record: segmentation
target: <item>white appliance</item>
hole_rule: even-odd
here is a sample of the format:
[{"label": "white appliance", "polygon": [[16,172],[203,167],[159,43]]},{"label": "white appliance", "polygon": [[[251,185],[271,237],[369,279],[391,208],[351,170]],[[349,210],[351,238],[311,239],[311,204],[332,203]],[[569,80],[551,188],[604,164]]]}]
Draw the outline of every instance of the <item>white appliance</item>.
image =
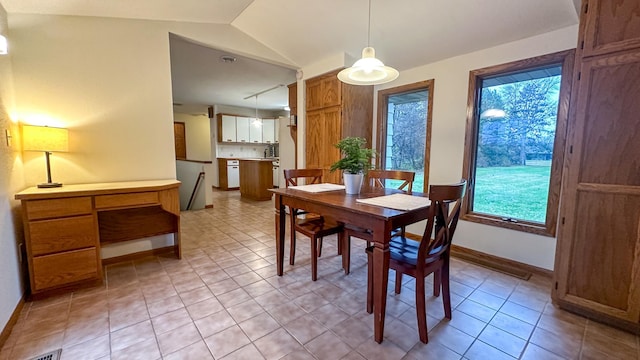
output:
[{"label": "white appliance", "polygon": [[239,160],[227,160],[227,187],[230,188],[238,188],[239,186]]},{"label": "white appliance", "polygon": [[273,170],[273,186],[277,188],[278,186],[279,188],[279,170],[280,164],[279,160],[275,160],[272,162]]}]

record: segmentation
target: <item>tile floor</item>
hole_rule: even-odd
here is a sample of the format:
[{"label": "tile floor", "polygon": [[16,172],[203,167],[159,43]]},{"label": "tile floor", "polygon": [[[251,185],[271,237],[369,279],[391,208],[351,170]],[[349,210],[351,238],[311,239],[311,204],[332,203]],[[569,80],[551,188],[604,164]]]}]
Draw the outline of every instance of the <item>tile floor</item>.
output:
[{"label": "tile floor", "polygon": [[0,352],[0,360],[26,359],[62,347],[62,359],[226,359],[484,359],[640,359],[639,338],[554,308],[549,301],[550,280],[535,277],[524,281],[457,260],[452,261],[452,285],[453,319],[445,321],[440,298],[428,297],[429,345],[420,344],[416,327],[412,278],[405,277],[402,294],[393,295],[393,275],[390,280],[384,343],[378,344],[372,340],[372,316],[365,312],[366,276],[366,258],[361,241],[353,241],[352,274],[344,276],[333,237],[325,241],[317,283],[310,280],[309,250],[304,241],[298,241],[296,266],[285,265],[285,276],[275,277],[274,225],[272,203],[240,200],[237,192],[215,192],[215,208],[182,213],[183,259],[156,257],[106,267],[105,285],[26,304],[14,329]]}]

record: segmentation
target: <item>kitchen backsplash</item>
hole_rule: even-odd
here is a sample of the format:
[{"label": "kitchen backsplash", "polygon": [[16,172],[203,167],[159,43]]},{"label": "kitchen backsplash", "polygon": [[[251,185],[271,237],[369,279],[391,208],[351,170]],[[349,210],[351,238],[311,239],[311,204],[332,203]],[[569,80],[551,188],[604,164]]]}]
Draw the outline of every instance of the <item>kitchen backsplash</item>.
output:
[{"label": "kitchen backsplash", "polygon": [[218,144],[218,148],[217,157],[226,158],[230,157],[247,158],[260,158],[264,157],[264,152],[266,148],[267,150],[267,145],[262,145],[264,144],[254,146],[250,145],[236,145]]}]

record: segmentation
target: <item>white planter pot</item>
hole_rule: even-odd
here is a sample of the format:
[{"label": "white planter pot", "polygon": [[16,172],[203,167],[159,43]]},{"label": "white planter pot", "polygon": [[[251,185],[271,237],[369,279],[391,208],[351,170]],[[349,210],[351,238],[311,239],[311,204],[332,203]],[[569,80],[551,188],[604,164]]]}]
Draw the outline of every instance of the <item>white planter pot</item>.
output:
[{"label": "white planter pot", "polygon": [[346,194],[359,194],[362,185],[363,179],[363,174],[352,174],[344,173],[343,175]]}]

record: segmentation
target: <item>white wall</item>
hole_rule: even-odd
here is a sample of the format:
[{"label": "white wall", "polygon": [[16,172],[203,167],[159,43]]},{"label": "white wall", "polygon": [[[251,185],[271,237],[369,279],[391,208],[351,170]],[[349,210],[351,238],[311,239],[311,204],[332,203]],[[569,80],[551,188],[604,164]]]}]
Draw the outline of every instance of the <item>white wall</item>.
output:
[{"label": "white wall", "polygon": [[185,122],[185,135],[187,160],[204,161],[211,161],[211,155],[210,148],[212,145],[211,140],[209,119],[206,114],[190,114],[174,113],[174,122]]},{"label": "white wall", "polygon": [[[213,174],[214,163],[187,163],[184,161],[176,161],[176,178],[182,182],[180,189],[181,210],[186,208],[198,175],[201,171],[205,172],[205,177],[201,181],[198,187],[191,209],[195,210],[204,208],[205,206],[213,203],[212,189],[214,173]],[[186,114],[174,112],[174,121],[185,123],[185,135],[187,160],[198,161],[212,161],[211,155],[212,139],[211,134],[210,121],[207,114]]]},{"label": "white wall", "polygon": [[[377,91],[435,78],[433,108],[433,122],[429,180],[431,184],[456,182],[461,178],[464,148],[469,71],[485,67],[568,49],[575,48],[577,41],[577,25],[541,35],[463,55],[400,72],[400,78],[390,83],[376,86],[374,100],[374,112],[377,108]],[[460,221],[454,243],[467,248],[547,269],[553,269],[556,238],[542,236],[464,221]],[[303,70],[306,78],[337,68],[337,61],[324,61]],[[411,233],[422,234],[425,225],[421,223],[408,228]],[[299,109],[303,109],[304,101],[300,89],[298,103]],[[300,154],[304,154],[304,147],[299,145]],[[299,133],[299,140],[304,138],[304,133]]]},{"label": "white wall", "polygon": [[[446,60],[401,72],[399,79],[392,83],[379,86],[378,90],[429,79],[435,79],[433,107],[433,122],[429,181],[432,184],[456,182],[461,178],[464,149],[469,73],[472,70],[568,49],[575,48],[577,41],[577,25],[545,34],[452,58]],[[460,221],[454,242],[458,245],[482,252],[548,269],[553,269],[556,239],[551,237],[542,236],[464,221]],[[413,226],[409,232],[421,234],[424,228]]]},{"label": "white wall", "polygon": [[[152,21],[93,17],[55,16],[11,14],[8,18],[12,46],[13,72],[15,81],[16,119],[26,123],[55,125],[70,128],[69,153],[54,155],[52,159],[53,180],[68,184],[77,183],[176,178],[176,166],[173,142],[173,117],[170,70],[169,31],[207,45],[279,64],[292,65],[279,55],[229,25]],[[103,251],[103,257],[117,256],[132,251],[144,251],[171,243],[171,237],[167,236],[162,240],[148,239],[113,245]],[[43,157],[41,153],[24,153],[25,184],[32,185],[45,180]]]},{"label": "white wall", "polygon": [[[19,202],[14,200],[14,194],[25,188],[22,163],[20,155],[20,139],[17,123],[13,121],[10,116],[14,111],[14,96],[11,57],[14,43],[7,30],[6,12],[0,4],[0,34],[7,36],[9,43],[9,55],[0,55],[0,196],[0,331],[5,328],[9,319],[16,308],[24,292],[24,288],[22,280],[23,276],[19,259],[20,244],[23,243],[23,234],[21,226]],[[10,130],[13,137],[8,147],[5,140],[5,130]]]}]

